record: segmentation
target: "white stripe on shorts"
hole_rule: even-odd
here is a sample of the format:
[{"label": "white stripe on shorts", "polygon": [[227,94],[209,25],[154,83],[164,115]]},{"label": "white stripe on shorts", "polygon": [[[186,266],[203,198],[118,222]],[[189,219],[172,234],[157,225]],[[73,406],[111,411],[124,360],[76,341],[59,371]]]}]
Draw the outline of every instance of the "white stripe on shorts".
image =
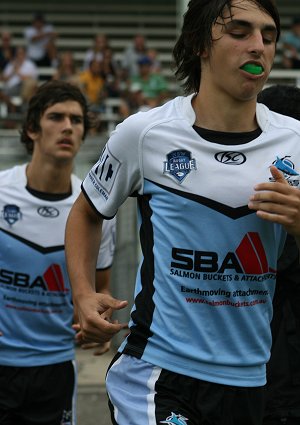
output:
[{"label": "white stripe on shorts", "polygon": [[115,419],[118,424],[123,425],[127,424],[134,425],[156,425],[155,410],[155,402],[154,398],[156,393],[155,388],[156,382],[160,375],[162,369],[137,358],[123,354],[111,367],[107,374],[106,385],[110,400],[114,407],[115,411]]}]

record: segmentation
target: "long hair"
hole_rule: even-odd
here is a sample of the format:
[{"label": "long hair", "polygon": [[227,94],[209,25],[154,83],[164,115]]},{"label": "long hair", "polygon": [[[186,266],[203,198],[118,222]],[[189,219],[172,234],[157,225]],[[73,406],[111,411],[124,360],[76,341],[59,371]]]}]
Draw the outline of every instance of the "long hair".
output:
[{"label": "long hair", "polygon": [[[229,11],[229,17],[233,17],[232,10],[232,0],[190,0],[186,14],[185,12],[181,33],[173,50],[173,54],[176,68],[175,75],[179,81],[183,81],[182,86],[186,94],[199,91],[201,76],[201,68],[200,57],[205,50],[210,51],[213,43],[212,32],[212,28],[218,18],[224,19],[228,17],[228,12],[225,17],[225,12]],[[280,19],[278,11],[273,0],[248,0],[254,3],[273,18],[277,29],[277,36],[276,43],[280,35]]]},{"label": "long hair", "polygon": [[88,106],[85,98],[80,89],[76,86],[68,82],[56,80],[52,80],[45,83],[40,86],[30,100],[29,103],[25,119],[22,126],[21,133],[21,137],[20,141],[24,144],[28,153],[32,155],[34,144],[33,140],[28,135],[28,131],[37,132],[41,130],[40,123],[41,118],[46,109],[55,104],[71,100],[79,103],[82,109],[84,130],[83,139],[84,139],[91,125],[88,110]]}]

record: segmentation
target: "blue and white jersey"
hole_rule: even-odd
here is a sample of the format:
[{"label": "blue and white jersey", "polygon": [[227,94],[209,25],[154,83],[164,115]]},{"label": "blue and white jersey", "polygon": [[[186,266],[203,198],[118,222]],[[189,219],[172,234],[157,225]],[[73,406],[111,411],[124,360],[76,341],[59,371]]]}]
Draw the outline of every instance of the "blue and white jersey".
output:
[{"label": "blue and white jersey", "polygon": [[[0,331],[4,334],[0,338],[0,365],[25,367],[57,363],[74,359],[74,332],[72,328],[73,309],[71,297],[71,290],[65,262],[64,239],[66,221],[71,207],[80,192],[81,181],[72,174],[72,195],[62,200],[50,201],[33,196],[26,188],[26,164],[0,172]],[[114,249],[115,220],[104,221],[103,235],[97,268],[104,269],[111,266]]]},{"label": "blue and white jersey", "polygon": [[257,183],[272,181],[269,168],[273,163],[282,171],[290,184],[298,188],[300,164],[300,123],[296,120],[273,113],[262,104],[257,104],[257,120],[262,132],[256,139],[241,145],[224,145],[204,140],[193,128],[195,117],[190,96],[176,98],[160,107],[133,115],[120,124],[112,134],[98,161],[90,171],[82,185],[84,193],[102,215],[112,217],[127,196],[137,196],[141,244],[143,255],[136,281],[135,302],[131,313],[130,334],[120,348],[121,352],[138,357],[159,367],[207,381],[238,386],[258,386],[266,384],[265,365],[269,358],[271,341],[269,324],[272,316],[272,299],[275,285],[277,260],[284,244],[285,232],[282,226],[261,220],[247,205]]}]

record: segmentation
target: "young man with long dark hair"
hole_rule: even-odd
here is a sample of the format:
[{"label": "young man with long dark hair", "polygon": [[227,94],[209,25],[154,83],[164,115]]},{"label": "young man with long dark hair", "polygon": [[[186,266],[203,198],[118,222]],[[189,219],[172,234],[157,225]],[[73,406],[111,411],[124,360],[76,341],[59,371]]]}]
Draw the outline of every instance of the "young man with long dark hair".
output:
[{"label": "young man with long dark hair", "polygon": [[[76,422],[75,401],[75,358],[72,293],[65,263],[64,232],[69,211],[80,191],[81,180],[73,174],[74,161],[90,126],[86,100],[78,87],[65,82],[53,81],[41,85],[30,101],[21,134],[21,141],[32,156],[29,162],[0,172],[0,329],[2,333],[0,340],[0,425],[14,425],[18,423],[29,425],[70,425]],[[115,222],[110,220],[105,222],[99,257],[94,270],[96,289],[103,292],[109,292],[110,271],[114,249]],[[98,350],[105,350],[107,346],[103,344]]]},{"label": "young man with long dark hair", "polygon": [[106,380],[113,424],[260,425],[263,419],[266,366],[270,354],[271,336],[272,299],[275,287],[277,259],[281,253],[287,231],[300,238],[300,193],[298,189],[300,164],[300,124],[287,117],[275,115],[264,106],[257,103],[257,95],[262,89],[271,70],[280,33],[280,23],[277,9],[271,0],[191,0],[184,18],[183,27],[174,51],[176,74],[183,82],[187,96],[180,96],[160,107],[131,116],[116,128],[97,162],[83,182],[82,191],[69,216],[66,234],[67,263],[77,306],[81,313],[81,325],[86,338],[108,339],[122,328],[122,324],[108,324],[94,313],[109,308],[123,308],[126,302],[95,294],[92,288],[92,271],[98,244],[98,231],[103,218],[112,218],[128,196],[137,196],[142,257],[136,280],[135,303],[131,311],[130,331],[108,371]]}]

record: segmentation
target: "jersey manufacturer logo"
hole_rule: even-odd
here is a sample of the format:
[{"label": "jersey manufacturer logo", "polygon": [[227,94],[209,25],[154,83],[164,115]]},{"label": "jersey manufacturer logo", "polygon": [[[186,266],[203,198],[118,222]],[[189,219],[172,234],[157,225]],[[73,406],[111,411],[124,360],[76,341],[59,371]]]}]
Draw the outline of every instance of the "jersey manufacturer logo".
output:
[{"label": "jersey manufacturer logo", "polygon": [[[275,167],[283,173],[285,178],[291,186],[299,187],[299,173],[295,171],[295,167],[293,162],[289,159],[290,157],[291,156],[286,156],[282,158],[280,158],[277,156],[276,160],[271,164],[275,166]],[[270,177],[268,181],[274,181],[274,177]]]},{"label": "jersey manufacturer logo", "polygon": [[59,216],[59,210],[54,207],[46,206],[40,206],[37,211],[40,216],[47,218],[55,218]]},{"label": "jersey manufacturer logo", "polygon": [[4,206],[2,211],[1,214],[2,218],[11,226],[16,222],[21,219],[22,219],[22,214],[19,207],[17,205],[9,204]]},{"label": "jersey manufacturer logo", "polygon": [[164,161],[164,165],[163,174],[169,174],[175,178],[180,184],[190,172],[197,169],[196,164],[196,160],[191,157],[191,152],[184,150],[175,150],[166,155],[168,161]]},{"label": "jersey manufacturer logo", "polygon": [[246,157],[243,153],[239,152],[231,151],[223,151],[225,152],[220,152],[215,154],[215,156],[214,156],[217,161],[226,165],[241,165],[246,162]]},{"label": "jersey manufacturer logo", "polygon": [[162,423],[170,425],[187,425],[188,418],[185,417],[179,414],[177,416],[175,413],[171,412],[171,415],[166,418],[166,420],[162,421],[159,422]]}]

